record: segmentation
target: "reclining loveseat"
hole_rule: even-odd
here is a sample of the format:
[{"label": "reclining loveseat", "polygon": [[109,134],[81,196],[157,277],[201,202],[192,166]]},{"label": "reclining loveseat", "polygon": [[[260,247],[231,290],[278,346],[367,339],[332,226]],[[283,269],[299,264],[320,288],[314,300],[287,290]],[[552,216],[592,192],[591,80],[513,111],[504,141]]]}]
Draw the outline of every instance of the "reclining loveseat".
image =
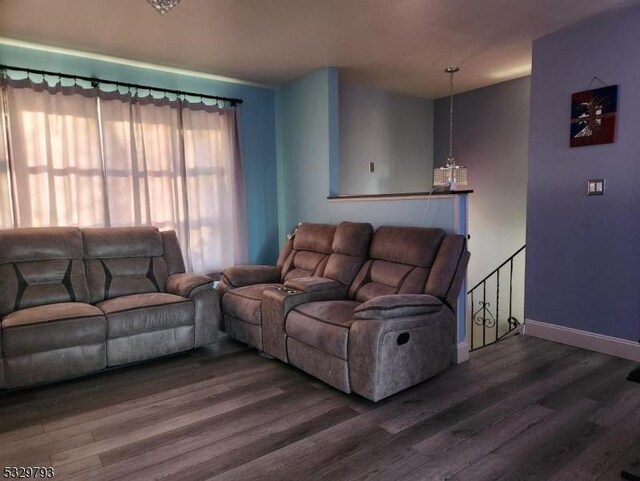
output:
[{"label": "reclining loveseat", "polygon": [[[276,266],[237,266],[224,270],[217,288],[223,308],[221,327],[230,336],[286,362],[286,335],[278,312],[272,313],[269,306],[264,306],[265,298],[274,293],[288,294],[294,289],[305,292],[296,298],[297,304],[314,300],[343,298],[347,295],[348,287],[365,260],[373,230],[370,224],[343,222],[339,226],[307,223],[299,226],[294,237],[287,242],[280,255]],[[270,322],[264,322],[264,318],[269,318]]]},{"label": "reclining loveseat", "polygon": [[186,272],[175,231],[161,232],[151,227],[92,229],[64,228],[32,228],[0,230],[0,387],[18,387],[69,378],[111,367],[187,350],[214,342],[218,333],[219,302],[209,277]]},{"label": "reclining loveseat", "polygon": [[[342,223],[338,226],[302,224],[293,239],[283,249],[277,266],[236,266],[224,271],[218,289],[222,303],[223,327],[229,335],[296,367],[347,393],[355,392],[373,401],[377,401],[432,377],[450,365],[456,319],[456,304],[469,258],[465,237],[457,235],[447,235],[442,229],[382,226],[371,237],[372,227],[367,224]],[[315,269],[306,269],[304,275],[287,277],[285,258],[290,259],[321,245]],[[239,335],[233,323],[246,323],[255,326],[252,337]],[[248,291],[257,292],[248,308]],[[265,272],[271,272],[270,284],[265,284]]]}]

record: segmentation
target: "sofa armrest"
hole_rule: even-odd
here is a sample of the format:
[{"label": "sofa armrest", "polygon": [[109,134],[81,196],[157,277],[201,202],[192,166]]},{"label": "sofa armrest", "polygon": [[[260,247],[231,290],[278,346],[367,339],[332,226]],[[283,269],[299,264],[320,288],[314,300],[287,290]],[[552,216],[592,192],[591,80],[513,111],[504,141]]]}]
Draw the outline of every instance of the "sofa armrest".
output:
[{"label": "sofa armrest", "polygon": [[425,294],[397,294],[376,297],[358,306],[354,311],[353,320],[359,320],[368,319],[379,320],[403,318],[435,313],[441,311],[445,306],[441,300],[433,296]]},{"label": "sofa armrest", "polygon": [[166,292],[172,294],[188,298],[192,300],[195,308],[194,325],[195,348],[213,343],[216,341],[219,328],[220,318],[220,305],[218,294],[214,288],[212,279],[204,275],[192,273],[177,273],[169,276],[166,283]]},{"label": "sofa armrest", "polygon": [[272,283],[280,283],[281,270],[278,266],[262,265],[239,265],[225,269],[221,275],[221,280],[225,282],[232,287],[241,287],[250,285]]},{"label": "sofa armrest", "polygon": [[305,292],[314,292],[325,291],[334,289],[338,289],[343,286],[338,281],[322,277],[304,277],[286,281],[284,285],[289,288]]},{"label": "sofa armrest", "polygon": [[444,305],[441,308],[425,314],[380,319],[364,318],[353,321],[349,333],[348,355],[349,363],[349,379],[351,390],[373,401],[377,401],[425,380],[440,372],[450,364],[456,318],[452,310]]},{"label": "sofa armrest", "polygon": [[165,288],[166,292],[172,294],[184,297],[191,297],[199,291],[207,289],[212,289],[213,280],[209,277],[204,275],[192,273],[179,273],[170,275],[167,279]]},{"label": "sofa armrest", "polygon": [[338,287],[306,292],[285,286],[280,288],[266,290],[263,295],[262,302],[262,339],[264,352],[283,361],[288,362],[286,343],[287,336],[285,329],[286,318],[289,312],[298,305],[311,302],[346,299],[348,287],[337,283]]},{"label": "sofa armrest", "polygon": [[4,371],[4,361],[3,357],[2,340],[2,330],[0,326],[0,389],[4,388],[6,385]]}]

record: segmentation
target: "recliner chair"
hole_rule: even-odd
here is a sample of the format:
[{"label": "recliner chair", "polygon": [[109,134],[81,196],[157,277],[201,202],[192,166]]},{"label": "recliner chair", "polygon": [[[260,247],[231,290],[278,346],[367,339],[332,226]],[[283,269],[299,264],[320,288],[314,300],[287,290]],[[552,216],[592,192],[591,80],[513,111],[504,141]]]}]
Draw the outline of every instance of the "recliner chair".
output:
[{"label": "recliner chair", "polygon": [[284,247],[275,266],[261,265],[254,266],[250,265],[234,266],[223,271],[217,288],[223,313],[221,327],[229,336],[276,357],[283,357],[285,337],[283,329],[281,335],[276,335],[273,329],[269,338],[271,349],[264,349],[263,301],[268,292],[293,292],[294,288],[310,291],[305,300],[329,299],[346,296],[348,286],[364,261],[373,230],[370,224],[344,222],[338,225],[303,223],[298,227],[294,236]]}]

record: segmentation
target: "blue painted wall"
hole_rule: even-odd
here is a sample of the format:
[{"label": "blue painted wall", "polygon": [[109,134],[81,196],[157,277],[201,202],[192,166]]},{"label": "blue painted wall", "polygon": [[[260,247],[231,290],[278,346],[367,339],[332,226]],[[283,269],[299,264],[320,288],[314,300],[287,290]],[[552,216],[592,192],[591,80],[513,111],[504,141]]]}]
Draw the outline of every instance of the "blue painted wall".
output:
[{"label": "blue painted wall", "polygon": [[[340,146],[340,194],[378,194],[412,192],[429,192],[432,188],[434,133],[434,100],[395,93],[355,83],[341,80],[339,96]],[[374,172],[370,172],[369,162],[374,162]]]},{"label": "blue painted wall", "polygon": [[339,184],[339,94],[338,73],[335,68],[326,68],[314,72],[279,89],[277,95],[278,181],[281,239],[300,222],[325,222],[334,223],[346,220],[368,221],[375,225],[388,224],[420,226],[438,226],[450,231],[454,230],[454,213],[452,199],[435,197],[429,201],[419,200],[389,201],[328,201],[328,195],[337,195]]},{"label": "blue painted wall", "polygon": [[[279,89],[277,95],[278,189],[281,243],[286,235],[299,222],[337,223],[343,220],[370,222],[375,226],[384,225],[438,226],[450,231],[466,232],[466,199],[445,196],[440,198],[386,201],[328,201],[327,196],[339,192],[339,94],[338,73],[335,68],[325,68],[312,73]],[[463,302],[459,305],[458,341],[465,339],[465,312],[464,295],[462,295]],[[464,220],[461,226],[455,225],[461,216]]]},{"label": "blue painted wall", "polygon": [[457,211],[462,203],[466,206],[468,194],[460,195],[439,195],[430,197],[393,199],[383,199],[333,200],[329,201],[329,222],[336,224],[342,221],[367,222],[372,224],[374,228],[384,225],[389,225],[419,227],[437,227],[451,233],[460,232],[456,223]]},{"label": "blue painted wall", "polygon": [[327,197],[331,191],[337,192],[338,170],[338,73],[336,68],[324,68],[286,85],[277,91],[278,143],[278,179],[280,218],[280,240],[284,239],[286,233],[301,221],[328,222],[329,217]]},{"label": "blue painted wall", "polygon": [[[454,154],[456,162],[468,168],[469,184],[467,188],[475,191],[469,198],[469,248],[472,254],[468,270],[469,285],[475,285],[521,247],[525,244],[526,230],[526,215],[530,90],[530,76],[469,91],[456,95],[454,101]],[[436,165],[444,165],[448,156],[449,140],[449,97],[444,97],[435,101],[435,139],[434,148]],[[524,290],[524,268],[515,272],[518,279],[518,318],[522,321]]]},{"label": "blue painted wall", "polygon": [[274,263],[277,256],[278,237],[275,117],[275,93],[273,89],[213,80],[205,78],[142,68],[88,58],[0,44],[0,63],[9,65],[62,72],[86,76],[95,76],[107,79],[229,97],[242,98],[244,102],[240,108],[241,147],[246,179],[250,263]]},{"label": "blue painted wall", "polygon": [[[640,339],[640,224],[639,220],[640,190],[638,186],[640,177],[640,42],[638,36],[640,21],[640,6],[612,13],[607,13],[535,41],[533,48],[527,211],[526,317],[530,319],[634,341]],[[619,84],[616,143],[569,149],[570,107],[571,93],[587,89],[594,75],[611,84]],[[606,178],[606,196],[586,197],[585,181],[590,178]]]}]

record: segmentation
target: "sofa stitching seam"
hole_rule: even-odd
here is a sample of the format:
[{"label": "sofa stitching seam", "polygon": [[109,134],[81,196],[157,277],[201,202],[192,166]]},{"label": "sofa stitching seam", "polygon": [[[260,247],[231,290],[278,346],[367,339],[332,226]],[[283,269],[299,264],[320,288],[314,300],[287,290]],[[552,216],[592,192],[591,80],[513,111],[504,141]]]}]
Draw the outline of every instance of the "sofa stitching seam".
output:
[{"label": "sofa stitching seam", "polygon": [[82,315],[70,317],[59,318],[42,321],[31,323],[5,327],[3,325],[3,330],[26,328],[38,325],[44,325],[48,324],[52,322],[59,322],[72,320],[85,319],[104,319],[106,315],[102,314],[91,314],[87,315]]},{"label": "sofa stitching seam", "polygon": [[126,312],[143,309],[147,310],[159,308],[162,308],[169,305],[173,305],[185,303],[190,303],[192,302],[190,299],[180,300],[151,306],[147,305],[143,305],[135,307],[114,311],[106,313],[105,311],[105,315],[119,314],[120,313]]},{"label": "sofa stitching seam", "polygon": [[330,325],[347,329],[349,329],[351,325],[347,325],[335,323],[330,321],[319,318],[301,311],[296,308],[295,308],[291,310],[294,311],[304,316],[317,321]]},{"label": "sofa stitching seam", "polygon": [[363,312],[376,310],[385,311],[401,308],[408,307],[439,307],[443,304],[436,304],[418,303],[416,304],[406,304],[395,306],[387,306],[373,307],[357,308],[355,312]]}]

